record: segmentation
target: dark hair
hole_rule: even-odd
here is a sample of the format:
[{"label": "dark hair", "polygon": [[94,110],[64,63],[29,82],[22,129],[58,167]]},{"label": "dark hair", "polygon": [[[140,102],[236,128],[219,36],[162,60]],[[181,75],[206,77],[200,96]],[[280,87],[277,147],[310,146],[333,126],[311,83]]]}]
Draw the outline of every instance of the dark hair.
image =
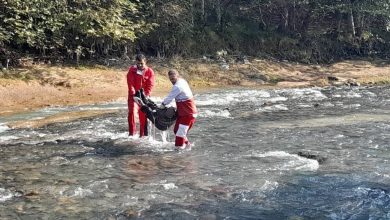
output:
[{"label": "dark hair", "polygon": [[135,58],[137,62],[138,61],[146,60],[146,59],[145,55],[141,54],[137,54]]},{"label": "dark hair", "polygon": [[168,75],[174,75],[172,74],[179,75],[179,73],[176,69],[172,69],[168,71]]}]

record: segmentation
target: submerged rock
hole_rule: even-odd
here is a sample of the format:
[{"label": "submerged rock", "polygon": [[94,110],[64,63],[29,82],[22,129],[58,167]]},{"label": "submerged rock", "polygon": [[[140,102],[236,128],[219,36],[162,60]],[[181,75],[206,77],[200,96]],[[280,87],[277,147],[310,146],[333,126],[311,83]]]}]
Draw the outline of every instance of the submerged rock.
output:
[{"label": "submerged rock", "polygon": [[328,159],[324,157],[323,156],[311,154],[308,152],[298,152],[297,155],[305,158],[310,159],[317,160],[319,164],[322,164]]},{"label": "submerged rock", "polygon": [[345,85],[350,86],[360,86],[360,82],[359,84],[355,79],[348,79],[345,83]]},{"label": "submerged rock", "polygon": [[339,81],[339,78],[335,76],[329,76],[326,78],[330,81]]},{"label": "submerged rock", "polygon": [[359,84],[355,79],[349,78],[349,79],[333,76],[328,76],[327,78],[329,83],[334,86],[360,86],[360,82]]}]

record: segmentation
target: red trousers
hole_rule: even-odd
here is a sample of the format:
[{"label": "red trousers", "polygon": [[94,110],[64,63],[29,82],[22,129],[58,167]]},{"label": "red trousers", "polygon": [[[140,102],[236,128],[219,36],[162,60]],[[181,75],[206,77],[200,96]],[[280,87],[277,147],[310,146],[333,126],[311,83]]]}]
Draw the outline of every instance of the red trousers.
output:
[{"label": "red trousers", "polygon": [[195,122],[195,118],[191,115],[187,115],[189,116],[178,116],[177,120],[176,118],[176,123],[174,129],[175,137],[176,135],[175,142],[175,146],[179,147],[189,143],[187,136],[188,132],[192,127]]},{"label": "red trousers", "polygon": [[144,136],[148,136],[147,119],[146,115],[140,110],[140,106],[136,103],[135,103],[133,99],[128,99],[128,119],[129,131],[129,135],[132,136],[134,135],[136,131],[135,112],[139,111],[138,112],[139,119],[140,133],[140,137]]}]

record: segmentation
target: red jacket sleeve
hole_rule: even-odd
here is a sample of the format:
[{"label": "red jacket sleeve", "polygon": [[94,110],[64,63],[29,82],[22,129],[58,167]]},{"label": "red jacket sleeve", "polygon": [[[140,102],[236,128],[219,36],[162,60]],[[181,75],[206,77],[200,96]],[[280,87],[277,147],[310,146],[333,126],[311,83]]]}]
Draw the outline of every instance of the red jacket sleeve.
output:
[{"label": "red jacket sleeve", "polygon": [[131,67],[130,66],[128,73],[127,72],[127,77],[128,93],[129,95],[133,95],[135,94],[134,81],[134,76],[133,69],[135,68]]},{"label": "red jacket sleeve", "polygon": [[146,96],[150,96],[155,83],[155,79],[154,72],[151,68],[148,68],[148,73],[147,71],[148,76],[145,80],[143,88],[144,88],[144,92]]}]

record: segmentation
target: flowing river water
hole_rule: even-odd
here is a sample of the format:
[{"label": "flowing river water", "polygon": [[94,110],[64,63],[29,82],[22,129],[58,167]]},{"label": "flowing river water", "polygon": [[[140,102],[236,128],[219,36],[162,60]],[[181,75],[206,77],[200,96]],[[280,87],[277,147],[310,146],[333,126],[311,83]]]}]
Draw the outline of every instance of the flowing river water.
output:
[{"label": "flowing river water", "polygon": [[[173,134],[153,130],[150,138],[131,138],[127,136],[126,103],[112,103],[97,105],[42,109],[35,112],[0,118],[0,219],[326,219],[390,219],[390,87],[350,87],[344,88],[325,88],[262,90],[237,89],[204,93],[195,96],[200,113],[189,137],[193,144],[192,150],[179,152],[173,150]],[[116,113],[70,122],[51,124],[40,128],[10,129],[5,124],[17,120],[30,120],[60,112],[82,110],[117,109]]]}]

